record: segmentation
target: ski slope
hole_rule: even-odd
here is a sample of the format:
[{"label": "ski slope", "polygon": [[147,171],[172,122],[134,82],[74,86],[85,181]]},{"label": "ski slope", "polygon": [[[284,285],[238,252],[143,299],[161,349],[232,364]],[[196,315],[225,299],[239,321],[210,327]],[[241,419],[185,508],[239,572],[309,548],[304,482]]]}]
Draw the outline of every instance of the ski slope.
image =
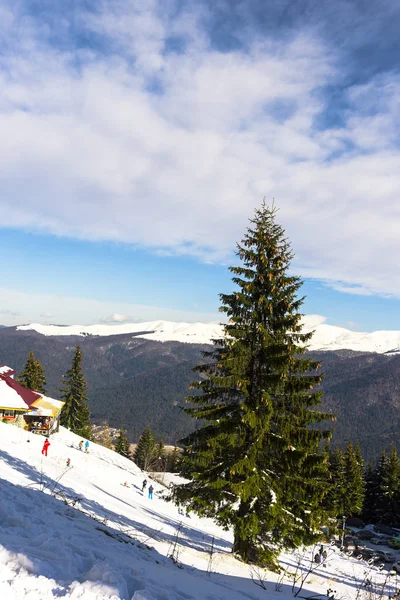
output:
[{"label": "ski slope", "polygon": [[[0,422],[0,599],[5,600],[46,600],[53,598],[80,600],[257,600],[269,598],[283,600],[292,598],[290,576],[286,575],[282,582],[282,591],[274,590],[278,575],[266,571],[265,590],[251,582],[251,568],[231,557],[232,536],[207,520],[179,515],[177,507],[159,497],[164,487],[153,482],[156,492],[152,501],[140,490],[144,475],[134,463],[96,444],[90,443],[90,453],[86,454],[77,449],[80,438],[64,429],[51,437],[48,458],[41,456],[43,438]],[[328,587],[337,590],[337,598],[355,598],[358,584],[363,579],[366,566],[333,550],[324,569],[322,565],[307,579],[302,595],[325,594]],[[294,555],[282,555],[282,565],[292,573],[297,559]],[[384,576],[374,568],[373,577],[380,583]],[[308,549],[302,559],[305,566],[311,553]],[[66,459],[71,458],[71,468],[66,467]],[[214,552],[210,564],[210,547]]]},{"label": "ski slope", "polygon": [[[179,323],[167,321],[153,321],[140,323],[128,323],[116,325],[106,325],[102,324],[85,326],[77,325],[70,325],[66,326],[33,324],[18,326],[19,331],[33,330],[45,336],[85,336],[89,335],[106,336],[125,334],[132,334],[138,337],[161,342],[173,341],[196,344],[211,344],[212,340],[222,336],[222,325],[217,323]],[[305,315],[303,319],[304,327],[304,332],[314,331],[314,335],[308,345],[310,350],[335,350],[346,349],[363,352],[390,353],[400,352],[400,331],[357,332],[324,323],[324,318],[317,315]]]}]

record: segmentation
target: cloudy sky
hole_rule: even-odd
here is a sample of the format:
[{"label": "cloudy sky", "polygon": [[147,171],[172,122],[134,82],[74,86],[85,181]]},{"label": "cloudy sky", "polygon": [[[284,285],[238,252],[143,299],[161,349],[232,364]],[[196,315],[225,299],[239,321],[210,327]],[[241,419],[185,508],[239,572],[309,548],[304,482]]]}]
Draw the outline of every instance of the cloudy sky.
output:
[{"label": "cloudy sky", "polygon": [[25,322],[86,323],[167,318],[175,320],[218,320],[219,293],[232,290],[227,266],[232,263],[234,246],[246,229],[247,221],[264,196],[279,205],[279,216],[296,254],[292,269],[305,278],[306,312],[327,316],[327,322],[359,330],[400,329],[400,127],[400,84],[399,57],[400,3],[396,0],[206,0],[202,1],[154,0],[0,0],[0,251],[1,255],[0,324],[15,324]]}]

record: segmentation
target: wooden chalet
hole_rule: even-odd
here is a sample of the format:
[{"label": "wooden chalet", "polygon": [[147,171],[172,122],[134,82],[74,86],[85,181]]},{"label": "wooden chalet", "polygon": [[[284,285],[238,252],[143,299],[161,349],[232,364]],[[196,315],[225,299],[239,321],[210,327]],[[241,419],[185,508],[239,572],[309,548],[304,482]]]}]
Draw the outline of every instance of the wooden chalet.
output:
[{"label": "wooden chalet", "polygon": [[48,397],[40,393],[25,388],[14,379],[15,371],[5,366],[0,366],[0,419],[36,433],[48,435],[58,430],[61,411],[64,404],[64,402]]}]

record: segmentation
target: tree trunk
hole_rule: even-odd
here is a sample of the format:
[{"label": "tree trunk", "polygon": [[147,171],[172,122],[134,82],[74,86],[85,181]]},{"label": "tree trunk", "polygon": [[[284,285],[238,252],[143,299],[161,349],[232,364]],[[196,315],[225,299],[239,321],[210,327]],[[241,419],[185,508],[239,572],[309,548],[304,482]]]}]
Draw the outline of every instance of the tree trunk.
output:
[{"label": "tree trunk", "polygon": [[234,530],[234,541],[232,549],[232,553],[239,555],[244,562],[248,563],[250,559],[252,554],[253,546],[249,539],[245,539],[241,537],[240,531]]},{"label": "tree trunk", "polygon": [[246,518],[249,514],[251,510],[250,505],[247,503],[241,502],[237,515],[237,521],[234,525],[234,540],[232,549],[232,553],[239,555],[244,562],[247,563],[254,559],[256,552],[255,541],[252,536],[251,533],[246,526]]}]

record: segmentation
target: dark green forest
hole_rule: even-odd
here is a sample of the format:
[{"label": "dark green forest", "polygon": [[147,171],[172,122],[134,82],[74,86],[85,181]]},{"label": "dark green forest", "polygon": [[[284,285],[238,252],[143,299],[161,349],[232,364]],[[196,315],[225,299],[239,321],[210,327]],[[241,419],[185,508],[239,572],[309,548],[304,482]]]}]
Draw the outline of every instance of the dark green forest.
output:
[{"label": "dark green forest", "polygon": [[[20,371],[24,368],[29,351],[33,350],[36,358],[43,364],[47,381],[46,390],[49,395],[60,398],[61,377],[70,367],[75,346],[80,343],[83,355],[83,370],[88,386],[89,406],[94,422],[99,423],[107,419],[112,427],[126,429],[130,440],[135,443],[147,425],[167,443],[173,444],[194,429],[194,421],[181,410],[189,385],[196,377],[192,370],[201,360],[201,353],[207,346],[174,342],[156,342],[135,337],[129,334],[106,337],[89,336],[47,337],[32,331],[18,331],[12,327],[0,329],[0,362]],[[400,424],[400,355],[365,354],[343,350],[335,352],[313,352],[313,356],[322,362],[322,369],[325,375],[322,386],[324,393],[322,408],[337,415],[332,443],[344,447],[349,441],[360,442],[364,460],[375,459],[383,448],[389,449],[393,443],[400,452],[398,432]]]}]

